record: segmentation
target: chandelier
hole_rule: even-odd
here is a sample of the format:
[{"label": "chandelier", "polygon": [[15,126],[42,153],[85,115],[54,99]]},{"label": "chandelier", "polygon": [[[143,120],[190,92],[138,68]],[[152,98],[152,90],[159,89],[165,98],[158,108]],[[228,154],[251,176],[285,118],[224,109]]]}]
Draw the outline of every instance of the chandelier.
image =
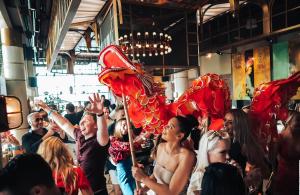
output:
[{"label": "chandelier", "polygon": [[154,32],[150,33],[148,32],[140,33],[142,32],[138,32],[136,33],[131,33],[128,35],[126,34],[122,36],[120,36],[119,41],[122,50],[127,56],[131,56],[131,57],[135,56],[139,58],[140,57],[164,55],[169,54],[172,50],[171,46],[170,48],[170,43],[172,39],[170,35],[162,33],[158,33]]}]

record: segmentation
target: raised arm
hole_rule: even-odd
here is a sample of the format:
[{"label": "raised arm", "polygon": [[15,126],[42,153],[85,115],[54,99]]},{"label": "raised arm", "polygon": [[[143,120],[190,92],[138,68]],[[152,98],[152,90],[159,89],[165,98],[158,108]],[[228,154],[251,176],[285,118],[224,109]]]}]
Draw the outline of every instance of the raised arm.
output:
[{"label": "raised arm", "polygon": [[70,136],[74,139],[74,129],[75,129],[73,125],[65,118],[55,111],[54,111],[47,106],[43,101],[40,101],[36,104],[46,112],[48,113],[48,117],[49,117],[54,121],[55,121],[58,126]]},{"label": "raised arm", "polygon": [[93,94],[93,97],[89,97],[90,103],[91,103],[91,107],[90,108],[86,108],[87,111],[92,113],[97,114],[97,129],[98,127],[97,134],[97,139],[98,143],[102,146],[106,146],[107,145],[109,140],[109,136],[106,122],[105,118],[103,116],[103,108],[104,100],[100,98],[99,94]]}]

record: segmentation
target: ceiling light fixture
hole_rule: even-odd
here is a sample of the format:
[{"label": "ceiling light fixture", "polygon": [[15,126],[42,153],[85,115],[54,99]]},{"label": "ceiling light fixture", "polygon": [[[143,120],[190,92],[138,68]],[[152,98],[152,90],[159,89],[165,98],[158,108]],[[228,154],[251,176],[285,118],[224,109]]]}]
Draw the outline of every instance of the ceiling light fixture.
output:
[{"label": "ceiling light fixture", "polygon": [[158,57],[158,54],[162,55],[166,55],[170,53],[172,50],[170,43],[172,41],[172,37],[170,35],[162,33],[152,32],[148,32],[140,33],[142,32],[138,32],[136,33],[130,33],[130,35],[126,35],[120,36],[119,41],[119,43],[121,47],[123,52],[128,56],[133,56],[140,57],[153,56],[153,54]]}]

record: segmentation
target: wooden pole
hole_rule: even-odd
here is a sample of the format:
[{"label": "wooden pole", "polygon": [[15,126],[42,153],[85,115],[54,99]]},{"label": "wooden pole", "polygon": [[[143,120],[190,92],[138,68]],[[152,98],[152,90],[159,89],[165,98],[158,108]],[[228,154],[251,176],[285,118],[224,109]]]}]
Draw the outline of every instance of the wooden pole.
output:
[{"label": "wooden pole", "polygon": [[[129,117],[127,106],[126,97],[124,93],[122,93],[123,104],[125,113],[126,121],[128,130],[128,134],[130,147],[131,157],[133,166],[137,166],[135,154],[135,151],[133,143],[133,133],[130,122]],[[139,184],[136,180],[136,188],[138,191],[139,187]]]}]

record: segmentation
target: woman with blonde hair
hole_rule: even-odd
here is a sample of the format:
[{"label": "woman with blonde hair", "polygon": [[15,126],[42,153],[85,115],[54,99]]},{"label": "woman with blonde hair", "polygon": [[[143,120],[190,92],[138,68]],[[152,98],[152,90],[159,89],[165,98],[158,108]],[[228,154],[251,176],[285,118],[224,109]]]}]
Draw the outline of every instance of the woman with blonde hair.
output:
[{"label": "woman with blonde hair", "polygon": [[228,154],[230,147],[230,137],[228,133],[223,131],[213,131],[211,130],[203,134],[199,144],[199,148],[197,156],[197,163],[195,168],[192,174],[189,185],[187,194],[190,195],[197,195],[201,194],[201,190],[202,190],[201,186],[202,180],[205,170],[206,166],[207,167],[212,163],[218,163],[216,162],[223,163],[229,163],[235,165],[235,162],[229,162],[229,154]]},{"label": "woman with blonde hair", "polygon": [[42,142],[39,147],[38,152],[48,163],[53,171],[53,175],[56,185],[61,189],[68,195],[77,195],[80,189],[82,195],[88,195],[93,194],[91,187],[85,175],[80,167],[75,167],[72,156],[68,149],[60,139],[56,137],[51,136]]}]

